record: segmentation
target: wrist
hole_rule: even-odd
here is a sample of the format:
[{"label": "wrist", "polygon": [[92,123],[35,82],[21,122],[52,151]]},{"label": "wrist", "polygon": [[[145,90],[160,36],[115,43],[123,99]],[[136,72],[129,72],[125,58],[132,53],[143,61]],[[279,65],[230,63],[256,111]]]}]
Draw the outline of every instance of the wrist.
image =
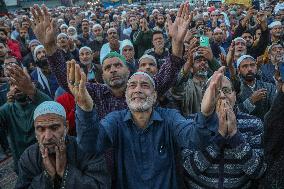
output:
[{"label": "wrist", "polygon": [[55,44],[53,45],[46,45],[44,46],[46,51],[46,54],[49,56],[53,55],[56,51],[57,50],[57,46]]},{"label": "wrist", "polygon": [[230,138],[234,136],[237,132],[237,129],[235,129],[229,134]]},{"label": "wrist", "polygon": [[183,45],[174,44],[173,42],[172,55],[173,53],[173,55],[178,57],[181,58],[182,58],[183,52]]}]

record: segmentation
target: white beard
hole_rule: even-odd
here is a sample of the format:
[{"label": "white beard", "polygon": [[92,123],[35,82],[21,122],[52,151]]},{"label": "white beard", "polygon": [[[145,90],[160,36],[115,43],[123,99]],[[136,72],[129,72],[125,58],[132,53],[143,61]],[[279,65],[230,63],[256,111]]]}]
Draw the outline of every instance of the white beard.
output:
[{"label": "white beard", "polygon": [[154,103],[155,105],[156,100],[154,95],[148,97],[142,102],[138,103],[131,101],[129,97],[127,95],[126,97],[126,101],[130,110],[134,112],[144,112],[148,110],[153,107]]}]

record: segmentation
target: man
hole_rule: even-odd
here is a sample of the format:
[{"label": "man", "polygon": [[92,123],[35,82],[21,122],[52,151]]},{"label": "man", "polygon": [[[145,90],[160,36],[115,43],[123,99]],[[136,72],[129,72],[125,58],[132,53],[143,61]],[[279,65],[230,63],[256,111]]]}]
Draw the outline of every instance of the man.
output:
[{"label": "man", "polygon": [[19,36],[15,39],[19,42],[20,51],[23,58],[24,57],[29,53],[28,46],[29,43],[27,30],[24,28],[20,28],[19,32]]},{"label": "man", "polygon": [[36,142],[35,140],[32,115],[33,117],[33,112],[37,105],[43,102],[43,101],[50,100],[48,96],[36,89],[31,80],[28,74],[24,72],[17,62],[15,58],[11,57],[7,57],[5,60],[5,75],[10,78],[10,85],[9,98],[14,101],[5,103],[4,105],[0,107],[0,127],[4,128],[8,131],[8,135],[11,139],[11,148],[14,161],[14,168],[16,173],[18,173],[18,161],[21,155],[27,147]]},{"label": "man", "polygon": [[282,36],[283,30],[283,26],[281,22],[279,21],[275,21],[273,22],[268,26],[270,30],[270,35],[271,39],[270,40],[270,44],[274,43],[278,43],[278,42],[282,43],[283,46],[283,40]]},{"label": "man", "polygon": [[165,49],[165,40],[162,32],[160,31],[154,31],[152,37],[152,43],[154,47],[155,48],[153,48],[146,50],[144,54],[148,54],[154,56],[157,61],[158,65],[158,69],[159,68],[165,63],[166,59],[169,55],[169,51],[166,47]]},{"label": "man", "polygon": [[79,56],[80,62],[86,75],[87,75],[87,81],[97,83],[103,83],[101,66],[93,63],[93,56],[94,56],[91,49],[89,47],[85,46],[83,47],[81,47],[79,51]]},{"label": "man", "polygon": [[28,46],[29,52],[23,59],[23,66],[27,68],[29,74],[30,73],[34,70],[34,69],[36,65],[35,64],[35,60],[33,54],[34,50],[36,46],[40,45],[40,42],[37,40],[35,39],[30,41]]},{"label": "man", "polygon": [[8,50],[10,49],[8,49],[6,41],[0,39],[0,66],[3,66],[5,58],[8,56]]},{"label": "man", "polygon": [[137,63],[135,59],[135,54],[134,47],[131,41],[127,39],[126,39],[121,42],[121,50],[120,48],[121,55],[123,55],[125,57],[126,61],[126,63],[130,71],[130,75],[131,75],[135,72],[136,72],[137,67]]},{"label": "man", "polygon": [[102,61],[106,55],[110,52],[114,51],[119,53],[120,47],[121,40],[120,42],[117,30],[114,28],[109,28],[107,31],[107,37],[108,43],[105,43],[102,47],[100,53],[100,62],[102,65]]},{"label": "man", "polygon": [[81,44],[80,44],[81,46],[80,47],[88,45],[88,43],[89,43],[93,40],[94,40],[93,34],[90,31],[89,25],[89,21],[85,19],[83,19],[82,22],[82,34],[78,35],[78,40],[79,40]]},{"label": "man", "polygon": [[58,48],[60,48],[64,53],[65,58],[68,60],[74,59],[79,60],[79,51],[75,44],[71,39],[70,41],[68,35],[64,33],[59,33],[57,37],[57,44]]},{"label": "man", "polygon": [[49,96],[53,99],[55,97],[55,93],[58,87],[59,87],[56,79],[54,75],[51,71],[48,65],[46,54],[46,50],[45,50],[43,45],[38,45],[34,50],[33,54],[34,54],[35,63],[36,67],[35,69],[31,74],[31,76],[32,80],[37,82],[38,86],[42,92]]},{"label": "man", "polygon": [[104,37],[103,30],[102,26],[99,24],[95,24],[92,29],[92,30],[94,34],[94,40],[89,43],[88,44],[87,46],[91,48],[94,54],[94,60],[96,64],[99,64],[100,62],[100,51],[103,45],[103,44],[107,43],[107,41]]},{"label": "man", "polygon": [[269,61],[267,64],[262,64],[260,68],[260,71],[261,77],[264,82],[268,82],[274,84],[274,85],[276,84],[275,79],[275,74],[277,69],[279,69],[280,64],[283,63],[284,48],[283,47],[279,42],[279,44],[275,43],[277,44],[272,44],[272,45],[268,47],[268,51]]},{"label": "man", "polygon": [[226,55],[226,51],[223,46],[224,38],[224,34],[222,30],[222,29],[219,28],[215,28],[213,32],[213,42],[211,46],[211,48],[213,51],[213,53],[215,58],[220,59],[220,54],[222,54]]},{"label": "man", "polygon": [[[84,151],[92,153],[97,152],[101,153],[113,146],[117,166],[116,173],[118,177],[115,187],[122,188],[150,188],[180,188],[182,184],[178,182],[176,166],[176,154],[182,148],[190,148],[191,144],[202,148],[203,145],[208,143],[212,133],[216,125],[210,125],[211,128],[205,126],[215,119],[211,117],[211,112],[205,115],[211,118],[205,120],[203,116],[206,114],[200,113],[196,118],[197,122],[189,122],[184,118],[175,110],[166,109],[153,107],[157,98],[154,81],[149,75],[143,72],[137,72],[131,76],[128,82],[125,95],[128,106],[128,109],[109,113],[100,123],[97,114],[93,107],[93,102],[86,88],[85,83],[86,76],[82,73],[80,75],[80,67],[77,65],[73,74],[71,70],[69,79],[75,79],[76,83],[80,80],[80,88],[73,85],[69,85],[71,91],[76,96],[78,108],[77,111],[77,119],[78,143]],[[207,109],[210,101],[203,101],[203,111]],[[76,71],[78,77],[74,77]]]},{"label": "man", "polygon": [[153,77],[158,71],[157,62],[155,58],[155,57],[146,54],[144,55],[139,59],[138,66],[138,71],[142,72],[146,72],[148,74]]},{"label": "man", "polygon": [[10,55],[15,56],[19,62],[22,58],[22,57],[19,44],[18,41],[10,39],[9,40],[8,34],[6,30],[2,28],[0,28],[0,39],[4,41],[7,45],[7,46],[10,50]]},{"label": "man", "polygon": [[187,170],[186,175],[188,178],[186,181],[187,188],[248,188],[252,187],[253,180],[259,178],[264,174],[266,167],[263,158],[263,149],[261,146],[261,140],[263,132],[263,126],[261,121],[255,117],[241,112],[235,108],[236,96],[236,90],[230,80],[222,76],[220,88],[216,92],[212,98],[216,99],[216,101],[212,103],[213,114],[217,115],[218,119],[216,119],[218,126],[216,134],[205,149],[206,150],[192,149],[187,149],[183,150],[184,168]]},{"label": "man", "polygon": [[53,188],[57,189],[62,188],[104,188],[106,189],[110,187],[110,179],[106,169],[105,163],[102,157],[95,155],[89,155],[83,152],[78,146],[75,138],[67,136],[66,135],[68,128],[68,121],[66,121],[66,113],[63,107],[59,103],[52,101],[47,101],[42,103],[35,109],[33,117],[34,122],[35,134],[38,143],[29,147],[22,155],[19,161],[19,174],[15,188]]},{"label": "man", "polygon": [[240,78],[241,86],[240,93],[238,97],[238,106],[240,109],[240,111],[253,115],[263,120],[265,115],[268,111],[271,105],[276,92],[276,88],[273,84],[264,82],[257,79],[256,76],[257,70],[256,63],[255,59],[251,56],[247,55],[243,55],[238,59],[237,64],[238,73]]},{"label": "man", "polygon": [[149,29],[148,23],[146,19],[145,18],[141,18],[139,22],[139,30],[133,34],[133,43],[136,47],[137,45],[137,51],[134,53],[137,54],[137,55],[138,60],[143,55],[146,50],[151,48],[152,44],[151,45],[152,35],[152,30]]}]

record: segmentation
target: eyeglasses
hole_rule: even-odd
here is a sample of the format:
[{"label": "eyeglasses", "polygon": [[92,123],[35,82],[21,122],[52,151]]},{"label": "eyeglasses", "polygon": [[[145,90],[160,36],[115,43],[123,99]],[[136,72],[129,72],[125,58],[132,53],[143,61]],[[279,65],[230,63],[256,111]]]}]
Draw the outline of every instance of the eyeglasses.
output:
[{"label": "eyeglasses", "polygon": [[232,88],[228,87],[224,87],[218,91],[218,94],[219,96],[222,91],[225,95],[228,95],[232,93],[233,92]]}]

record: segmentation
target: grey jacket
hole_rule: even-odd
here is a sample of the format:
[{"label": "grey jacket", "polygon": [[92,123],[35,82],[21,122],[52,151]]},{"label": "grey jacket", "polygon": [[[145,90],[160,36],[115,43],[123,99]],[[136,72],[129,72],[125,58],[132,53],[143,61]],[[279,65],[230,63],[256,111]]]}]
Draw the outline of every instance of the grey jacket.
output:
[{"label": "grey jacket", "polygon": [[16,186],[14,187],[17,189],[49,189],[58,188],[79,189],[77,188],[86,189],[98,189],[96,188],[105,189],[110,188],[110,177],[107,171],[106,166],[104,159],[100,156],[93,155],[87,154],[81,151],[76,142],[75,138],[71,137],[67,137],[66,140],[67,148],[66,146],[67,154],[67,168],[62,179],[55,179],[55,181],[51,181],[51,180],[44,170],[42,163],[42,157],[39,148],[38,144],[35,144],[26,149],[22,155],[19,161],[19,174]]}]

